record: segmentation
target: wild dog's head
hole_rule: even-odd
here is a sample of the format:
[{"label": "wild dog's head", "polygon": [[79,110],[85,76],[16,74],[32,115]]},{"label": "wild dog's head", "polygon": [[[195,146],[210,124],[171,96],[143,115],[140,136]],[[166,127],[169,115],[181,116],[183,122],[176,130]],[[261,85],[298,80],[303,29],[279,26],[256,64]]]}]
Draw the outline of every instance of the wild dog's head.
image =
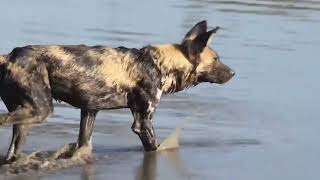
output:
[{"label": "wild dog's head", "polygon": [[234,71],[220,61],[219,55],[209,46],[211,37],[216,33],[219,28],[217,27],[207,32],[207,21],[201,21],[194,26],[186,35],[181,44],[170,44],[154,46],[154,50],[150,51],[161,72],[163,85],[162,90],[166,93],[171,93],[180,91],[203,82],[222,84],[230,80],[235,75]]},{"label": "wild dog's head", "polygon": [[219,27],[217,27],[207,32],[207,21],[201,21],[194,26],[186,35],[181,45],[183,50],[189,61],[193,64],[194,68],[195,77],[196,83],[208,82],[213,83],[222,84],[230,80],[235,74],[233,70],[221,62],[219,56],[216,51],[209,47],[211,37],[218,31]]}]

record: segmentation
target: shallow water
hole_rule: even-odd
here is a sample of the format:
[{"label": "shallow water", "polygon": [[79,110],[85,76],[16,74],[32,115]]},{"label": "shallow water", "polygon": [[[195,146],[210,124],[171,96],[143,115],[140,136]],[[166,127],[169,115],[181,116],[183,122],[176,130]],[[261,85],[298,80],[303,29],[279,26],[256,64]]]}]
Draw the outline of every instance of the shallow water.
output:
[{"label": "shallow water", "polygon": [[[0,53],[9,53],[14,47],[29,44],[78,44],[138,47],[149,44],[179,42],[190,27],[199,20],[207,19],[210,25],[223,27],[213,42],[214,48],[219,52],[222,60],[236,71],[236,77],[224,86],[205,84],[181,93],[164,98],[155,115],[156,131],[159,139],[164,139],[178,126],[184,124],[182,132],[180,149],[158,153],[144,154],[138,139],[130,130],[132,118],[128,110],[100,112],[98,117],[94,135],[94,154],[99,160],[86,166],[63,170],[43,175],[31,174],[29,179],[105,179],[224,179],[291,179],[317,179],[320,159],[319,127],[320,127],[319,97],[320,86],[318,78],[320,41],[319,31],[320,27],[320,1],[286,0],[251,0],[216,1],[212,0],[142,1],[117,1],[95,0],[81,3],[75,0],[64,1],[60,0],[53,1],[33,0],[26,2],[14,0],[10,1],[0,0]],[[25,148],[25,152],[56,149],[65,144],[76,141],[80,112],[71,107],[59,105],[55,109],[55,116],[46,123],[34,127]],[[0,129],[0,153],[5,154],[11,135],[10,127]],[[5,112],[5,108],[1,103],[0,110]],[[19,176],[10,179],[27,179]]]}]

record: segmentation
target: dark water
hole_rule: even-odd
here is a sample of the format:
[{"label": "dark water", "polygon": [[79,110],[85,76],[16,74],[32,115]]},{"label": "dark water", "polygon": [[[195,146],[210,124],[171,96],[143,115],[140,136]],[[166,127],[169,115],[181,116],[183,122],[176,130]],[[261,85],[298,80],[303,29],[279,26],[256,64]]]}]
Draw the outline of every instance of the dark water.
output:
[{"label": "dark water", "polygon": [[[221,26],[222,30],[217,35],[213,43],[214,48],[220,53],[222,60],[236,71],[236,77],[229,83],[223,86],[205,84],[176,95],[165,97],[156,113],[155,120],[156,131],[160,139],[164,139],[177,126],[183,125],[180,150],[144,155],[141,150],[139,140],[130,130],[132,118],[128,110],[101,112],[98,118],[94,136],[95,155],[101,160],[84,167],[67,169],[43,176],[33,175],[28,179],[83,179],[87,180],[112,179],[158,180],[163,179],[240,179],[247,180],[291,179],[319,179],[320,145],[319,139],[320,115],[319,107],[320,95],[319,73],[320,61],[319,55],[320,45],[320,1],[314,0],[251,0],[244,1],[238,0],[230,1],[216,0],[118,1],[96,0],[84,2],[73,0],[38,0],[22,1],[14,0],[8,1],[0,0],[0,54],[9,53],[13,47],[31,44],[78,44],[138,47],[149,44],[179,42],[190,27],[199,20],[207,19],[211,26]],[[54,149],[67,143],[76,141],[79,121],[79,110],[61,105],[55,108],[55,116],[46,123],[34,127],[25,149],[28,153],[37,149]],[[5,154],[11,134],[10,127],[0,129],[0,153]],[[1,111],[6,109],[1,104]]]}]

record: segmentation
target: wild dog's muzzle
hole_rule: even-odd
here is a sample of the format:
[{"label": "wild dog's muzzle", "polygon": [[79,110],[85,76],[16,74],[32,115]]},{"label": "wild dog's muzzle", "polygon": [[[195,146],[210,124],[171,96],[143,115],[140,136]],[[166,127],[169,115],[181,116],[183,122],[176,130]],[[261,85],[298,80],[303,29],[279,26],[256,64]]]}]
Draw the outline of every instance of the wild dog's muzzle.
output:
[{"label": "wild dog's muzzle", "polygon": [[225,65],[221,63],[218,66],[214,68],[210,71],[205,71],[198,74],[197,80],[199,83],[202,82],[207,82],[212,83],[223,84],[229,81],[235,74],[235,73],[232,69]]}]

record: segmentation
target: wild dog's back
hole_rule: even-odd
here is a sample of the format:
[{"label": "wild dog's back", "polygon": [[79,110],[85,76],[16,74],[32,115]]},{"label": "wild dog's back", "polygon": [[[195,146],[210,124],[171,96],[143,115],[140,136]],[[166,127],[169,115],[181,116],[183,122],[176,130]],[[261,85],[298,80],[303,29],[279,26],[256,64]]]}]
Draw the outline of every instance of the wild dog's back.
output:
[{"label": "wild dog's back", "polygon": [[125,107],[127,104],[126,96],[131,90],[139,86],[149,86],[157,80],[156,72],[153,61],[144,57],[143,51],[136,49],[131,49],[122,47],[116,48],[109,48],[101,46],[96,46],[90,47],[82,45],[71,46],[66,45],[62,46],[52,45],[54,46],[31,46],[36,55],[37,62],[45,62],[48,71],[52,92],[55,99],[61,100],[69,103],[77,107],[88,106],[91,108],[105,109]]}]

